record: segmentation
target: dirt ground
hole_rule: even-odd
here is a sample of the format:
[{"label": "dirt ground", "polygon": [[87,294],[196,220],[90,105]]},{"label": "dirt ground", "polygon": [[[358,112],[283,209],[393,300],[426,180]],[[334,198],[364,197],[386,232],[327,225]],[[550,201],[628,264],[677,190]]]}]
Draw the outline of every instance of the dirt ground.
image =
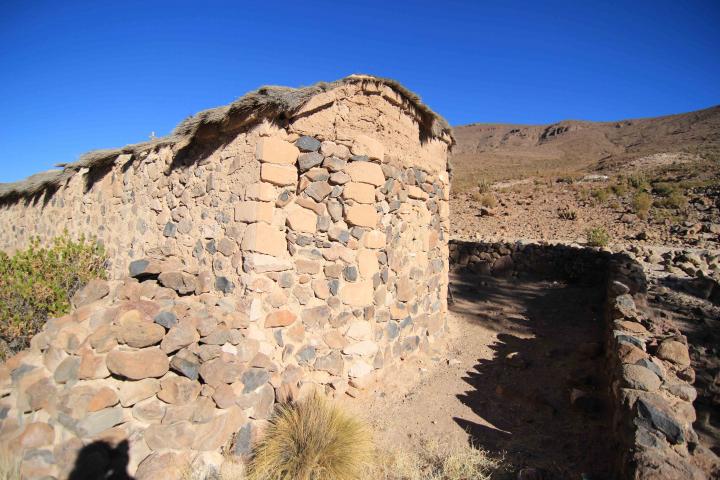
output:
[{"label": "dirt ground", "polygon": [[584,473],[590,478],[603,478],[609,468],[607,461],[611,456],[604,435],[607,430],[603,380],[595,375],[601,361],[601,289],[568,285],[540,280],[501,279],[471,275],[451,275],[451,287],[454,298],[449,322],[450,332],[446,346],[437,345],[438,354],[426,361],[414,360],[402,364],[384,380],[382,389],[364,393],[360,398],[348,401],[352,407],[370,421],[381,443],[393,447],[416,448],[429,439],[451,445],[472,444],[504,459],[507,470],[498,473],[498,477],[514,478],[520,469],[528,467],[544,470],[545,478],[578,479]]}]

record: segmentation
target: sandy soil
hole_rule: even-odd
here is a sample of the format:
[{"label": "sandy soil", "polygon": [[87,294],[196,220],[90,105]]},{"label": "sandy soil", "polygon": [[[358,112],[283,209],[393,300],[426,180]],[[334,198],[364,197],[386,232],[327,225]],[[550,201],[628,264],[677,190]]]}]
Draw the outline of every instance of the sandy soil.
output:
[{"label": "sandy soil", "polygon": [[[601,327],[599,307],[602,297],[596,288],[570,286],[554,282],[453,275],[451,281],[455,300],[450,317],[450,334],[447,347],[438,344],[438,351],[448,352],[423,363],[418,360],[406,362],[388,375],[380,389],[364,393],[360,398],[348,401],[351,407],[365,416],[387,446],[418,447],[427,438],[451,445],[471,443],[496,455],[504,455],[511,479],[523,467],[541,468],[549,478],[580,478],[581,473],[603,475],[607,472],[608,444],[603,437],[606,427],[602,379],[593,376],[601,359],[600,345]],[[581,397],[571,405],[572,394]]]}]

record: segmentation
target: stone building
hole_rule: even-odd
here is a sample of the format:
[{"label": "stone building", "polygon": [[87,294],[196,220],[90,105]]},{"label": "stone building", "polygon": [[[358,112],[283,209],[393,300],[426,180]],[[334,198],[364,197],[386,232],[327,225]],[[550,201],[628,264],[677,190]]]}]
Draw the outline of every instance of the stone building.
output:
[{"label": "stone building", "polygon": [[453,142],[448,124],[395,81],[357,75],[301,89],[266,86],[226,106],[204,111],[181,123],[170,136],[118,149],[90,152],[74,163],[15,184],[0,185],[0,248],[9,252],[24,246],[33,235],[45,241],[63,233],[96,236],[109,253],[111,282],[93,282],[74,299],[75,312],[49,322],[29,348],[0,366],[1,409],[0,441],[23,453],[25,471],[39,475],[66,475],[79,448],[101,438],[130,441],[130,474],[151,479],[155,467],[189,452],[216,452],[223,446],[243,455],[273,403],[291,394],[318,387],[337,395],[366,386],[383,368],[408,355],[422,354],[445,327],[448,265],[448,152]]}]

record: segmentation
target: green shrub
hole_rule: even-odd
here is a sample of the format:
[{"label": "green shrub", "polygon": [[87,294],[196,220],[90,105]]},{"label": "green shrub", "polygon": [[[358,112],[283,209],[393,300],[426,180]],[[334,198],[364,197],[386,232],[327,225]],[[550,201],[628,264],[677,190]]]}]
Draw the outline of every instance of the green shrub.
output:
[{"label": "green shrub", "polygon": [[607,246],[610,240],[610,236],[604,228],[600,227],[594,227],[596,228],[591,228],[586,231],[587,245],[595,247],[602,247]]},{"label": "green shrub", "polygon": [[657,200],[654,204],[660,208],[664,208],[680,210],[684,210],[688,204],[688,200],[681,192],[677,191],[672,191],[669,195],[664,198]]},{"label": "green shrub", "polygon": [[41,246],[38,238],[32,239],[28,249],[16,252],[12,257],[0,251],[0,357],[27,347],[32,336],[40,330],[48,318],[66,314],[70,308],[70,300],[73,294],[93,278],[106,278],[106,258],[104,249],[93,240],[87,241],[83,235],[76,243],[65,235],[54,239],[49,249]]},{"label": "green shrub", "polygon": [[643,219],[647,218],[651,207],[653,203],[653,200],[651,195],[645,192],[640,192],[633,198],[633,208],[635,212],[639,218]]},{"label": "green shrub", "polygon": [[627,178],[629,186],[636,190],[643,191],[650,191],[650,184],[645,175],[641,174],[634,174]]},{"label": "green shrub", "polygon": [[625,196],[628,192],[628,187],[626,183],[618,183],[613,185],[612,185],[611,189],[616,196],[621,197]]},{"label": "green shrub", "polygon": [[677,191],[677,186],[672,183],[668,182],[657,182],[653,184],[652,189],[654,193],[660,196],[666,197]]},{"label": "green shrub", "polygon": [[248,480],[359,480],[364,478],[363,473],[372,462],[373,452],[373,445],[370,432],[364,423],[344,412],[337,406],[318,394],[313,394],[303,401],[278,406],[271,418],[263,437],[254,449],[247,476]]},{"label": "green shrub", "polygon": [[591,196],[595,199],[597,203],[604,203],[608,200],[609,196],[608,191],[607,189],[596,189],[591,192]]}]

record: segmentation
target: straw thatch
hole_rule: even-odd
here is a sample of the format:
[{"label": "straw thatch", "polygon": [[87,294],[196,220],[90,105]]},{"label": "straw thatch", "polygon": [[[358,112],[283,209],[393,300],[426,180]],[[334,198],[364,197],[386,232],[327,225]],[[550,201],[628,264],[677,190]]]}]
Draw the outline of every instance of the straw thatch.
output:
[{"label": "straw thatch", "polygon": [[202,111],[178,124],[170,135],[150,141],[113,149],[94,150],[84,154],[75,162],[57,165],[63,170],[52,170],[36,174],[22,181],[11,183],[0,183],[0,199],[5,201],[36,196],[45,190],[58,188],[80,169],[86,168],[91,170],[111,165],[119,155],[132,155],[135,160],[139,154],[160,146],[172,145],[177,151],[191,144],[198,136],[215,135],[230,133],[250,124],[266,119],[290,118],[314,96],[347,84],[373,84],[377,86],[385,85],[395,90],[416,113],[423,138],[445,138],[453,142],[451,129],[446,121],[422,102],[418,96],[394,80],[365,75],[352,75],[334,82],[322,82],[309,87],[295,88],[276,86],[265,86],[240,98],[228,105]]}]

